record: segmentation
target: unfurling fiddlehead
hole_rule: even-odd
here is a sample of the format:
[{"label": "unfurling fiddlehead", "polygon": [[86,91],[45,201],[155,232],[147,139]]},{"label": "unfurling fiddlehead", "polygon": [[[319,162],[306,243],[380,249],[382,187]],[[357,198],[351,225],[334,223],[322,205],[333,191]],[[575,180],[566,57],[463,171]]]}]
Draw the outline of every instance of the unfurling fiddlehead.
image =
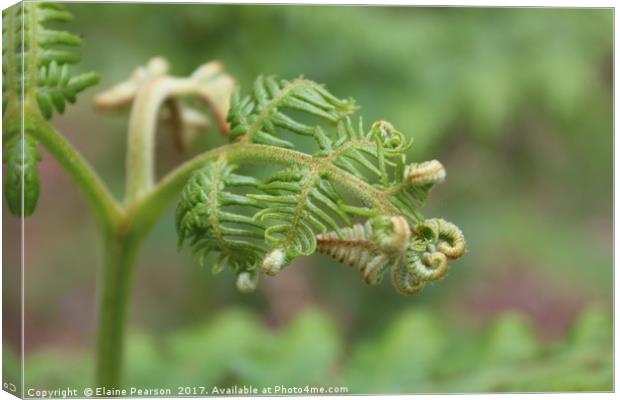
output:
[{"label": "unfurling fiddlehead", "polygon": [[17,216],[22,216],[22,192],[23,194],[23,216],[29,216],[34,212],[38,200],[40,188],[39,177],[37,170],[37,163],[42,158],[37,148],[37,142],[31,137],[25,134],[22,141],[22,136],[14,136],[5,146],[4,162],[7,164],[7,173],[5,177],[4,189],[8,207],[11,213]]},{"label": "unfurling fiddlehead", "polygon": [[425,224],[433,233],[433,237],[437,246],[437,250],[445,255],[448,259],[455,259],[459,258],[464,254],[466,246],[465,240],[462,231],[455,225],[442,219],[435,218],[426,221]]},{"label": "unfurling fiddlehead", "polygon": [[[234,209],[224,222],[217,217],[217,201],[213,201],[213,193],[227,193],[227,186],[218,186],[222,192],[214,192],[213,177],[229,167],[224,153],[216,164],[209,162],[189,180],[177,210],[177,227],[181,239],[191,236],[194,249],[202,254],[217,251],[216,266],[226,262],[238,275],[238,287],[245,289],[254,288],[257,265],[268,275],[275,275],[295,258],[311,254],[318,250],[361,270],[365,281],[370,284],[379,283],[386,269],[391,269],[394,285],[403,294],[416,294],[427,282],[439,279],[447,273],[447,260],[463,255],[465,244],[461,231],[453,225],[442,220],[425,220],[418,211],[432,187],[445,179],[445,168],[437,160],[406,165],[406,152],[412,143],[388,122],[378,121],[366,132],[360,119],[354,128],[350,115],[357,109],[352,100],[338,99],[322,86],[307,80],[284,81],[271,77],[258,77],[251,96],[241,97],[238,93],[233,96],[228,117],[231,127],[230,139],[237,145],[254,145],[267,154],[266,158],[286,166],[260,182],[252,180],[253,191],[235,193]],[[230,221],[233,216],[252,226],[251,240],[241,241],[231,254],[228,240],[221,235],[221,223]],[[317,149],[311,153],[295,150],[294,136],[305,136],[313,139]],[[351,225],[357,217],[366,217],[367,223]],[[207,213],[206,202],[212,205]]]},{"label": "unfurling fiddlehead", "polygon": [[[81,45],[81,38],[69,32],[48,28],[48,23],[69,21],[73,17],[60,4],[24,2],[19,6],[11,7],[3,11],[3,84],[2,93],[4,118],[15,118],[16,113],[21,113],[22,101],[26,103],[24,108],[36,107],[46,119],[51,119],[54,110],[63,114],[67,102],[74,103],[78,94],[88,87],[98,83],[99,77],[94,72],[74,75],[69,72],[69,65],[79,61],[79,55],[72,49]],[[22,216],[21,194],[23,189],[24,197],[23,216],[31,215],[35,210],[39,193],[39,178],[36,164],[41,157],[37,149],[37,141],[27,132],[17,136],[14,133],[3,135],[5,154],[4,159],[8,166],[8,173],[5,185],[5,195],[9,209],[15,215]]]},{"label": "unfurling fiddlehead", "polygon": [[426,283],[438,280],[444,277],[448,271],[448,259],[455,259],[461,257],[465,252],[465,239],[460,229],[453,224],[442,219],[430,219],[414,228],[414,238],[410,243],[404,255],[404,262],[391,271],[394,286],[401,294],[412,295],[417,293],[424,287]]}]

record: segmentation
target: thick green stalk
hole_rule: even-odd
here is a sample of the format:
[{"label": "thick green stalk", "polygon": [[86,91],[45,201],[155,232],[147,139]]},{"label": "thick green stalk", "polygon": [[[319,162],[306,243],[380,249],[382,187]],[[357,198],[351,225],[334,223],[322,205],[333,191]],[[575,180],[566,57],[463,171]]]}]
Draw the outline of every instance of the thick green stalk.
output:
[{"label": "thick green stalk", "polygon": [[125,343],[125,332],[128,310],[131,294],[133,268],[139,248],[139,242],[118,234],[104,237],[103,256],[104,262],[100,272],[99,301],[98,307],[99,311],[99,325],[97,341],[96,368],[96,383],[98,387],[120,388],[123,371],[123,359]]},{"label": "thick green stalk", "polygon": [[[96,379],[98,386],[119,387],[122,374],[122,368],[125,327],[131,290],[133,265],[139,248],[140,240],[131,238],[125,219],[126,212],[114,199],[105,185],[88,163],[70,143],[33,109],[28,109],[24,129],[38,140],[60,164],[73,179],[77,186],[82,190],[93,209],[98,221],[103,240],[103,264],[100,271],[99,282],[99,329],[97,341]],[[17,126],[7,126],[8,130],[18,132]]]}]

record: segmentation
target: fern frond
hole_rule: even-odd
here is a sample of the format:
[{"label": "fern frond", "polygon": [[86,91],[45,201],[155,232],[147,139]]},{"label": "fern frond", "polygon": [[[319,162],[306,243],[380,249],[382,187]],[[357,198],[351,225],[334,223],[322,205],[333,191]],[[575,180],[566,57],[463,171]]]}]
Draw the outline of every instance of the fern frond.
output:
[{"label": "fern frond", "polygon": [[[4,183],[4,190],[9,210],[13,215],[20,217],[22,214],[22,206],[24,216],[28,216],[33,213],[37,205],[40,189],[40,181],[37,168],[37,164],[41,159],[41,155],[37,149],[37,143],[35,139],[28,135],[12,137],[5,146],[4,162],[7,164],[7,172]],[[22,192],[23,194],[23,204],[22,201]]]},{"label": "fern frond", "polygon": [[273,76],[261,76],[255,81],[252,95],[243,97],[237,91],[231,99],[231,107],[228,118],[231,128],[230,141],[240,140],[251,143],[256,143],[288,148],[294,148],[293,143],[281,137],[279,129],[303,136],[312,136],[315,131],[315,127],[298,121],[289,114],[293,111],[322,119],[330,123],[335,124],[354,111],[355,107],[353,100],[342,100],[334,96],[322,86],[312,81],[301,79],[296,79],[292,81],[280,80]]},{"label": "fern frond", "polygon": [[228,164],[223,159],[207,163],[193,174],[182,193],[176,211],[176,225],[181,249],[187,239],[190,246],[199,257],[201,264],[205,262],[207,256],[212,253],[218,253],[212,271],[217,274],[227,264],[239,277],[240,289],[248,290],[252,286],[251,282],[256,279],[256,267],[267,251],[261,242],[264,236],[264,226],[242,213],[245,209],[258,207],[258,202],[242,194],[232,192],[244,187],[255,188],[258,184],[257,180],[251,177],[235,174],[236,166]]},{"label": "fern frond", "polygon": [[[255,187],[262,193],[246,193],[244,201],[253,200],[257,210],[251,219],[264,228],[265,255],[259,265],[266,275],[275,275],[295,258],[312,254],[317,250],[360,269],[366,282],[372,285],[380,282],[386,270],[391,268],[394,285],[400,293],[415,294],[428,282],[439,279],[448,272],[448,259],[461,256],[466,245],[459,229],[443,220],[425,220],[418,210],[434,185],[444,181],[446,174],[443,165],[437,160],[407,164],[405,155],[413,142],[387,121],[376,121],[367,132],[360,118],[355,125],[350,115],[356,109],[352,100],[341,100],[316,83],[300,79],[292,81],[279,80],[274,77],[258,77],[252,95],[241,98],[238,91],[232,98],[228,120],[231,125],[231,139],[240,144],[261,144],[261,151],[269,153],[269,147],[294,148],[293,142],[286,139],[286,134],[305,136],[314,140],[317,149],[313,152],[290,152],[286,167],[274,173]],[[364,217],[368,222],[351,226],[355,217]],[[252,267],[253,272],[259,255],[253,252]]]},{"label": "fern frond", "polygon": [[[27,98],[33,95],[42,114],[49,120],[55,110],[60,113],[64,112],[67,102],[74,103],[78,94],[88,87],[97,84],[100,76],[92,72],[72,76],[68,66],[78,62],[80,58],[75,49],[81,45],[81,38],[69,32],[48,28],[50,22],[66,22],[71,20],[72,16],[62,5],[55,3],[24,2],[20,6],[7,9],[3,14],[3,33],[5,45],[3,49],[3,80],[8,83],[3,87],[3,109],[8,105],[10,97],[20,98],[23,85]],[[25,75],[22,78],[22,63]]]}]

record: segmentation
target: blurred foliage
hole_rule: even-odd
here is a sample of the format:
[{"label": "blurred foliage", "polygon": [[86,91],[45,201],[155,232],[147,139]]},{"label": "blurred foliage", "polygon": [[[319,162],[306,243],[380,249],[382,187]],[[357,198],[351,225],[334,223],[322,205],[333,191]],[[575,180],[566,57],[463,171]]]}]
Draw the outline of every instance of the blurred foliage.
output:
[{"label": "blurred foliage", "polygon": [[[190,72],[195,65],[212,58],[221,59],[242,85],[250,87],[254,77],[265,72],[290,78],[301,75],[327,84],[335,93],[355,97],[370,119],[387,118],[398,123],[397,128],[416,137],[417,155],[427,154],[431,147],[440,145],[457,123],[470,139],[491,143],[498,141],[507,127],[524,115],[535,113],[570,134],[575,145],[586,145],[584,127],[594,123],[597,133],[611,126],[611,119],[600,120],[611,111],[610,70],[605,70],[612,57],[612,12],[604,9],[486,9],[391,7],[228,6],[222,5],[197,6],[161,5],[145,7],[141,5],[76,5],[72,9],[76,14],[76,23],[87,35],[91,52],[84,57],[88,67],[105,65],[109,54],[125,54],[138,64],[153,54],[162,54],[173,61],[180,74]],[[118,28],[111,32],[104,27],[87,26],[94,18],[113,21]],[[107,66],[108,82],[121,66]],[[137,17],[143,21],[138,31],[132,23]],[[113,45],[114,52],[100,51]],[[128,41],[128,33],[137,36]]]},{"label": "blurred foliage", "polygon": [[560,343],[546,344],[539,341],[534,333],[530,321],[520,315],[507,313],[497,319],[483,332],[468,335],[448,328],[429,312],[424,313],[416,312],[405,314],[389,327],[379,339],[364,344],[354,355],[349,367],[346,382],[350,382],[356,392],[373,392],[380,388],[385,392],[396,393],[421,392],[434,393],[588,391],[608,391],[612,389],[613,376],[611,367],[613,362],[611,321],[606,313],[594,309],[584,312],[574,325],[568,339]]},{"label": "blurred foliage", "polygon": [[[612,348],[611,321],[607,313],[597,309],[585,310],[574,324],[567,339],[552,343],[541,342],[532,330],[531,321],[517,314],[507,314],[497,319],[482,331],[462,332],[427,309],[409,309],[389,324],[377,338],[347,346],[339,340],[335,324],[319,311],[306,311],[279,332],[266,329],[253,314],[239,310],[227,311],[206,325],[155,338],[144,333],[130,335],[127,358],[127,386],[150,388],[203,385],[209,388],[213,386],[253,385],[259,388],[283,384],[287,386],[347,386],[350,393],[422,393],[572,391],[609,391],[612,387]],[[65,350],[47,350],[29,356],[26,360],[26,383],[35,382],[37,387],[83,387],[91,374],[90,351],[80,351],[69,355]]]}]

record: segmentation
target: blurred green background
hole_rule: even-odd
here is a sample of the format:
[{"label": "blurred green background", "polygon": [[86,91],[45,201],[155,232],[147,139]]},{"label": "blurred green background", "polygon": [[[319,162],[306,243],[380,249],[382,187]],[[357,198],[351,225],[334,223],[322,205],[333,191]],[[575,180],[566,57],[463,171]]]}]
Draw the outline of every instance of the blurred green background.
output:
[{"label": "blurred green background", "polygon": [[[174,74],[185,75],[207,60],[219,59],[246,90],[258,74],[276,74],[288,79],[301,75],[326,84],[335,95],[356,98],[367,124],[382,117],[413,138],[412,160],[441,159],[449,178],[432,192],[423,214],[444,217],[463,228],[470,252],[452,265],[449,277],[412,298],[399,297],[386,280],[379,288],[363,285],[359,273],[319,255],[300,260],[273,279],[263,279],[256,295],[237,294],[231,273],[214,277],[185,252],[178,254],[171,212],[148,238],[137,265],[130,317],[126,381],[127,385],[342,385],[354,393],[612,390],[612,151],[613,11],[609,9],[353,7],[125,4],[68,4],[75,17],[70,29],[84,35],[83,61],[76,69],[100,71],[103,81],[54,122],[93,164],[118,197],[122,196],[127,114],[100,115],[88,104],[96,92],[126,78],[134,68],[157,54],[170,59]],[[65,384],[83,387],[92,383],[92,350],[96,331],[95,286],[100,249],[93,219],[82,196],[47,152],[41,165],[42,193],[38,210],[26,223],[26,384],[44,388]],[[212,130],[187,155],[176,152],[168,135],[159,135],[157,153],[160,175],[194,154],[224,142]],[[5,249],[16,247],[18,221],[4,213]],[[17,253],[4,251],[5,268],[17,268]],[[19,314],[13,312],[4,317],[17,325]],[[8,336],[9,343],[17,351],[17,337]],[[6,311],[18,305],[4,302]]]}]

